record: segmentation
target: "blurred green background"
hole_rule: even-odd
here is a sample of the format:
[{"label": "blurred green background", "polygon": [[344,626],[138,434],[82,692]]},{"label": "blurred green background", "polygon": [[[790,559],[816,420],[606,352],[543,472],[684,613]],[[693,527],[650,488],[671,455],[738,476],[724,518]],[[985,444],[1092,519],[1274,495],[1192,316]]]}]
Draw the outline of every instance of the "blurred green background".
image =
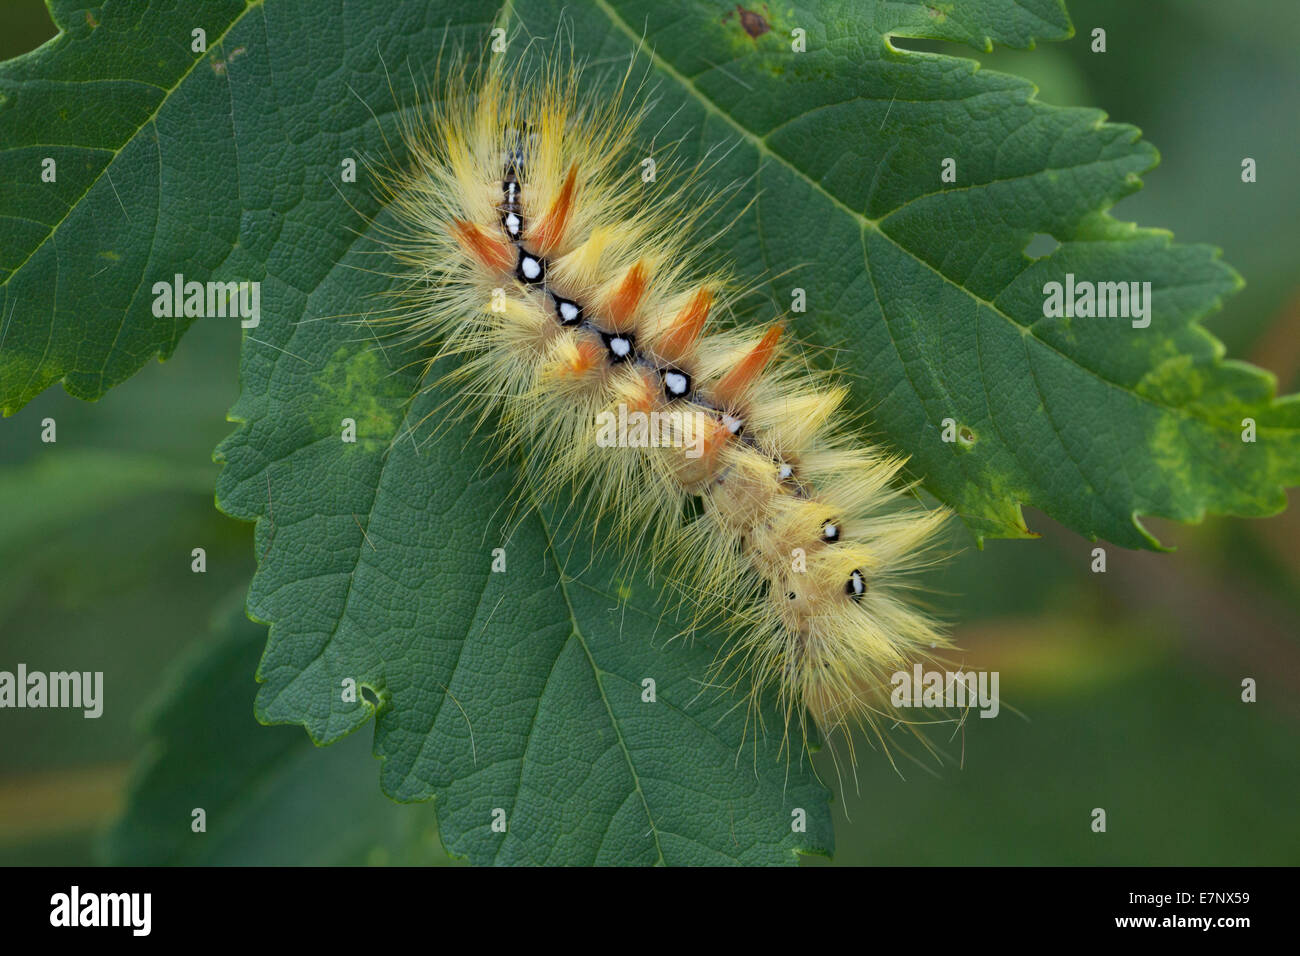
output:
[{"label": "blurred green background", "polygon": [[[430,805],[395,805],[380,795],[368,727],[333,747],[317,750],[298,727],[261,728],[252,718],[253,679],[265,631],[242,616],[243,593],[254,566],[251,527],[225,518],[213,507],[211,450],[230,429],[223,416],[237,395],[238,328],[199,320],[168,363],[151,365],[92,405],[52,389],[0,426],[0,668],[104,670],[104,716],[87,722],[78,711],[4,711],[0,719],[0,864],[119,862],[306,863],[443,863]],[[837,802],[837,864],[1294,864],[1300,861],[1300,760],[1300,511],[1293,509],[1267,521],[1212,519],[1197,527],[1147,522],[1174,554],[1130,553],[1108,546],[1106,574],[1090,573],[1093,544],[1029,512],[1038,542],[991,541],[981,553],[958,528],[959,557],[931,578],[969,665],[1001,672],[1002,715],[930,734],[948,760],[891,763],[860,740],[858,774]],[[1142,191],[1117,206],[1118,217],[1171,229],[1181,241],[1218,244],[1249,285],[1206,323],[1237,356],[1271,369],[1287,391],[1300,385],[1300,298],[1297,244],[1300,8],[1271,0],[1072,0],[1073,41],[987,55],[945,44],[901,40],[898,45],[966,56],[1035,81],[1046,103],[1097,106],[1140,127],[1164,157]],[[54,33],[41,0],[6,0],[0,4],[0,59],[34,48]],[[208,834],[195,839],[176,806],[206,808]],[[1258,183],[1239,182],[1243,156],[1258,160]],[[57,420],[58,444],[40,442],[41,421]],[[1258,682],[1259,703],[1240,701],[1244,677]],[[1090,32],[1107,30],[1107,53],[1090,53]],[[194,547],[206,549],[207,573],[190,572]],[[1095,806],[1107,810],[1107,833],[1089,829]]]}]

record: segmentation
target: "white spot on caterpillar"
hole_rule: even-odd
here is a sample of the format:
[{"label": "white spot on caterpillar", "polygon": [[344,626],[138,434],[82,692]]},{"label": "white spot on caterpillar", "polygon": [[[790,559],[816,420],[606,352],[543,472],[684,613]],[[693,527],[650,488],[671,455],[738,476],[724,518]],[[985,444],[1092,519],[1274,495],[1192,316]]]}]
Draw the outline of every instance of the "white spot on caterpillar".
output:
[{"label": "white spot on caterpillar", "polygon": [[537,279],[541,274],[541,264],[536,258],[529,256],[524,256],[521,260],[520,268],[524,278],[531,281]]},{"label": "white spot on caterpillar", "polygon": [[671,394],[675,396],[680,396],[685,394],[688,385],[686,376],[679,372],[669,372],[664,375],[664,382],[666,387]]},{"label": "white spot on caterpillar", "polygon": [[559,303],[559,313],[562,320],[566,323],[571,323],[577,321],[579,314],[579,307],[574,303],[567,301],[563,301]]},{"label": "white spot on caterpillar", "polygon": [[744,423],[742,419],[726,414],[721,417],[723,422],[731,434],[737,434],[743,426]]},{"label": "white spot on caterpillar", "polygon": [[779,478],[783,481],[793,477],[793,467],[787,463],[782,463],[779,468],[778,473]]},{"label": "white spot on caterpillar", "polygon": [[509,213],[505,219],[505,223],[508,234],[513,237],[518,237],[520,232],[522,223],[520,217],[514,213]]},{"label": "white spot on caterpillar", "polygon": [[858,600],[866,593],[866,585],[861,570],[855,569],[850,574],[846,587],[846,591],[853,600]]},{"label": "white spot on caterpillar", "polygon": [[632,347],[629,340],[620,336],[614,336],[609,341],[609,347],[612,353],[619,358],[625,358],[630,352]]}]

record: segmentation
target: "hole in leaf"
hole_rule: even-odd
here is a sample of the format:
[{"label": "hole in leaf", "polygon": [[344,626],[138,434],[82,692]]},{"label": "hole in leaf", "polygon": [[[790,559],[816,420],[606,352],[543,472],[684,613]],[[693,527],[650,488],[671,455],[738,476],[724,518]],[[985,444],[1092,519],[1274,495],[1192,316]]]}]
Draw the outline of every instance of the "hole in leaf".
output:
[{"label": "hole in leaf", "polygon": [[977,435],[967,426],[963,425],[958,428],[958,437],[961,442],[968,445],[974,444],[977,439]]},{"label": "hole in leaf", "polygon": [[912,37],[892,34],[887,37],[888,44],[896,49],[916,52],[940,54],[950,54],[957,45],[949,41],[926,38]]},{"label": "hole in leaf", "polygon": [[1024,251],[1031,258],[1041,258],[1052,254],[1061,245],[1051,234],[1037,233],[1032,236]]},{"label": "hole in leaf", "polygon": [[362,698],[372,707],[379,707],[380,699],[377,693],[370,687],[364,684],[360,687]]}]

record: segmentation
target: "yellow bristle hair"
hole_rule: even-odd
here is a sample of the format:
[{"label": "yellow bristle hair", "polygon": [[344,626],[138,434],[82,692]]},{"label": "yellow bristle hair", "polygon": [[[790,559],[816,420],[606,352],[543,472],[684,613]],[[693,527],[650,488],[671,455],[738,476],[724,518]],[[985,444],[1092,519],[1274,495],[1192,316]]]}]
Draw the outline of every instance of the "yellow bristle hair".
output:
[{"label": "yellow bristle hair", "polygon": [[408,161],[379,172],[380,189],[398,224],[386,244],[406,275],[395,311],[398,329],[434,363],[451,355],[457,398],[483,421],[498,421],[502,447],[520,455],[535,493],[546,496],[585,487],[586,501],[574,506],[661,565],[691,608],[691,625],[722,620],[733,632],[723,664],[752,686],[751,708],[765,688],[776,686],[788,729],[812,718],[823,733],[884,713],[890,674],[947,642],[935,622],[908,601],[906,574],[921,565],[947,512],[922,509],[896,481],[904,461],[865,444],[848,425],[844,389],[791,355],[781,321],[757,332],[718,325],[737,291],[725,272],[704,268],[698,233],[709,201],[701,201],[699,167],[645,184],[633,142],[645,110],[624,83],[604,100],[580,92],[580,72],[574,68],[506,69],[493,57],[477,77],[455,69],[433,102],[403,129]]}]

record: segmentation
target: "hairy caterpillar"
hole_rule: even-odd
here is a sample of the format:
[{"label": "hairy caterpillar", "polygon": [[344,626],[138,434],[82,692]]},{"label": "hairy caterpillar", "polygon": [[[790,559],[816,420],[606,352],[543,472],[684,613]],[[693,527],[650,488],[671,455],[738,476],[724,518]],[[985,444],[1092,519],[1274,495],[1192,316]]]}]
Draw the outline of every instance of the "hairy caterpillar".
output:
[{"label": "hairy caterpillar", "polygon": [[783,347],[781,320],[756,333],[717,320],[738,292],[725,270],[705,267],[699,233],[708,202],[699,202],[698,169],[664,182],[644,182],[634,140],[646,108],[624,82],[605,100],[580,92],[580,72],[570,68],[508,69],[493,64],[474,77],[455,70],[438,98],[403,127],[406,162],[377,170],[381,193],[396,222],[383,240],[403,279],[391,321],[433,364],[443,359],[456,365],[447,377],[466,409],[498,424],[502,447],[522,456],[525,476],[545,495],[585,487],[583,510],[661,563],[693,609],[694,619],[721,618],[733,631],[726,659],[748,678],[755,696],[775,685],[788,728],[813,720],[822,732],[881,714],[888,697],[888,675],[947,642],[933,619],[907,601],[907,573],[921,565],[947,512],[918,507],[895,482],[904,461],[867,444],[850,428],[845,389]]}]

